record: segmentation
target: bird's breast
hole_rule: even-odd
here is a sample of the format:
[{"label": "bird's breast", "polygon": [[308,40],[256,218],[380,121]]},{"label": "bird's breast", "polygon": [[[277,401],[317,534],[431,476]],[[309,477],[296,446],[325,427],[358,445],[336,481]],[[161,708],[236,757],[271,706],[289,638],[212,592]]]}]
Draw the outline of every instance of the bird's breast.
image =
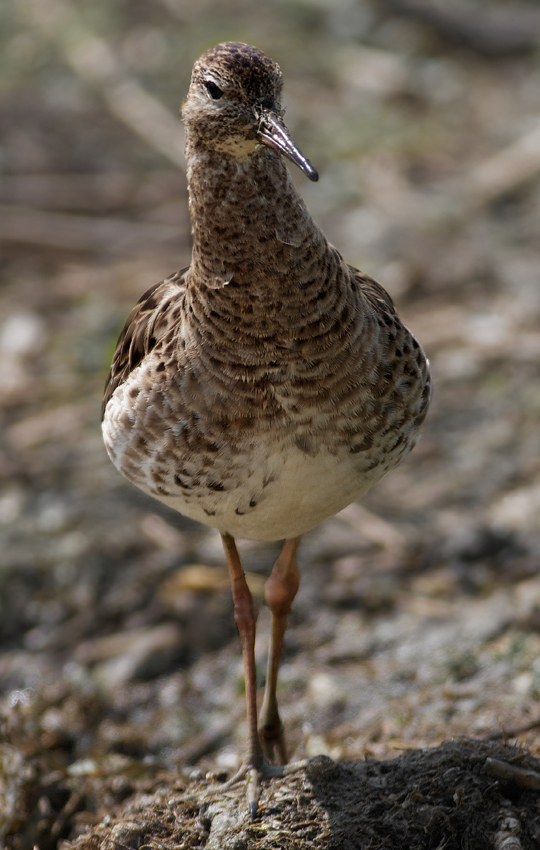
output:
[{"label": "bird's breast", "polygon": [[289,365],[277,375],[259,370],[255,381],[248,378],[249,370],[236,378],[230,364],[206,372],[201,361],[158,372],[159,358],[148,357],[114,393],[106,408],[103,426],[106,448],[119,471],[145,492],[190,518],[243,538],[273,540],[300,535],[362,496],[414,446],[418,429],[414,424],[420,397],[420,384],[414,400],[409,388],[403,395],[403,404],[394,390],[375,399],[372,384],[375,376],[323,375],[320,364]]}]

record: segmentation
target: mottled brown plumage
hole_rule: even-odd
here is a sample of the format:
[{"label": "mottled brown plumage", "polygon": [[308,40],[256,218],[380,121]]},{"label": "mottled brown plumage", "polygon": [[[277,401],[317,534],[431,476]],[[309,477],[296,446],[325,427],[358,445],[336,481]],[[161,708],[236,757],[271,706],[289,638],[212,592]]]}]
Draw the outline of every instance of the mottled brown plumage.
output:
[{"label": "mottled brown plumage", "polygon": [[[254,772],[250,806],[255,813],[258,781],[273,772],[263,755],[286,757],[275,695],[277,668],[286,618],[299,581],[295,556],[300,535],[361,496],[408,453],[416,441],[430,401],[430,382],[426,359],[418,343],[399,320],[390,297],[378,283],[347,265],[316,226],[292,183],[282,156],[294,161],[312,180],[318,175],[291,140],[281,118],[281,73],[277,65],[255,48],[240,44],[223,44],[211,49],[195,65],[184,110],[193,251],[191,266],[147,291],[130,314],[115,354],[104,398],[103,427],[107,450],[118,469],[145,492],[194,519],[218,528],[223,535],[233,586],[236,617],[244,647],[250,729],[248,768]],[[253,646],[256,616],[232,537],[287,541],[266,587],[274,623],[262,724],[257,730]]]}]

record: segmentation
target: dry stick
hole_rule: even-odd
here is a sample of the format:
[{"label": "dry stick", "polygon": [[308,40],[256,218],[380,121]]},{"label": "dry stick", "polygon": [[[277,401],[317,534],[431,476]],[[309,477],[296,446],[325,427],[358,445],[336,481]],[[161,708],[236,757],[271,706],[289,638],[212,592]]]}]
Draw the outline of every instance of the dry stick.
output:
[{"label": "dry stick", "polygon": [[485,56],[495,56],[515,54],[521,55],[526,51],[536,50],[538,44],[540,25],[540,11],[532,8],[506,9],[504,3],[479,10],[468,8],[466,3],[454,3],[438,4],[421,0],[383,0],[384,4],[397,14],[417,20],[429,27],[440,36],[450,42],[466,46]]},{"label": "dry stick", "polygon": [[181,123],[168,109],[145,90],[123,67],[105,41],[88,32],[75,10],[67,0],[21,0],[19,7],[28,24],[59,44],[64,60],[77,75],[98,90],[114,116],[122,122],[178,168],[185,171],[185,161],[183,153],[183,129]]},{"label": "dry stick", "polygon": [[511,191],[516,189],[535,177],[540,171],[540,125],[523,135],[507,147],[472,169],[461,181],[463,194],[467,201],[474,207],[484,205]]},{"label": "dry stick", "polygon": [[142,245],[149,250],[159,250],[167,246],[177,249],[182,237],[178,227],[172,225],[136,222],[107,217],[95,217],[37,210],[26,207],[6,205],[0,207],[0,241],[39,245],[47,248],[66,249],[77,251],[95,251],[116,255],[123,255],[135,251],[140,252]]},{"label": "dry stick", "polygon": [[[108,83],[101,92],[112,113],[166,158],[180,169],[185,170],[185,160],[183,152],[183,129],[180,121],[173,116],[167,108],[142,88],[138,82],[130,78],[123,79],[115,76],[113,84]],[[98,69],[88,59],[95,54],[92,48],[85,57],[86,50],[78,46],[71,46],[65,53],[71,67],[87,80],[100,84],[99,74],[93,74]],[[100,50],[108,49],[102,41],[99,45]],[[87,49],[90,45],[86,44],[82,47]]]},{"label": "dry stick", "polygon": [[536,790],[540,790],[540,773],[529,769],[521,768],[504,761],[495,758],[487,757],[482,771],[492,776],[506,780],[521,787]]},{"label": "dry stick", "polygon": [[[19,9],[29,25],[59,45],[66,62],[78,76],[98,90],[114,116],[122,122],[182,171],[185,167],[182,124],[164,106],[147,92],[124,69],[106,43],[87,31],[68,0],[20,0]],[[141,224],[103,219],[98,220],[46,212],[36,213],[29,210],[3,208],[2,237],[10,241],[29,242],[54,247],[88,250],[100,249],[116,253],[134,249],[142,241],[159,245],[175,239],[175,229],[164,225]]]},{"label": "dry stick", "polygon": [[[475,218],[483,208],[532,181],[540,175],[540,124],[519,137],[505,148],[450,179],[434,184],[429,194],[410,185],[402,174],[398,175],[399,186],[391,205],[375,191],[372,192],[375,205],[382,209],[389,219],[408,229],[412,221],[417,229],[443,228],[446,233],[462,229],[468,220]],[[375,175],[375,188],[378,184],[378,175]],[[373,163],[368,163],[368,176]]]},{"label": "dry stick", "polygon": [[2,203],[41,209],[79,211],[83,212],[132,209],[143,210],[186,196],[185,181],[177,169],[168,168],[143,174],[132,172],[73,173],[57,172],[5,175],[0,176],[0,198]]},{"label": "dry stick", "polygon": [[524,733],[536,728],[540,727],[540,717],[527,723],[519,726],[507,728],[503,728],[486,736],[486,740],[495,740],[515,738]]},{"label": "dry stick", "polygon": [[[19,7],[25,16],[28,23],[59,43],[66,62],[78,76],[99,90],[113,115],[125,124],[177,167],[185,169],[183,151],[183,133],[180,121],[128,74],[106,43],[83,28],[79,18],[67,0],[21,0]],[[540,127],[536,127],[519,138],[505,149],[474,168],[458,180],[455,188],[457,209],[453,209],[453,218],[458,220],[532,179],[540,172]],[[423,205],[427,218],[448,218],[448,210],[430,210],[428,205]]]},{"label": "dry stick", "polygon": [[[411,197],[411,202],[420,218],[433,221],[453,220],[458,226],[462,226],[464,218],[475,216],[481,208],[493,203],[505,195],[520,188],[540,175],[540,125],[522,135],[505,148],[457,177],[447,189],[442,185],[436,195],[434,204],[422,203],[422,199]],[[449,202],[441,204],[443,198]]]}]

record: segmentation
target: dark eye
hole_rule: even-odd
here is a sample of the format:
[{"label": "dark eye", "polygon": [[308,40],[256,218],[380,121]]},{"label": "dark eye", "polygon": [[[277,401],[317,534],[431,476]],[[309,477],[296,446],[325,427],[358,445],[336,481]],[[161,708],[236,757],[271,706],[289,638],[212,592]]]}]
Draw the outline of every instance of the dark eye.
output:
[{"label": "dark eye", "polygon": [[207,90],[209,94],[212,99],[217,100],[221,98],[223,94],[223,92],[213,81],[209,80],[204,83]]}]

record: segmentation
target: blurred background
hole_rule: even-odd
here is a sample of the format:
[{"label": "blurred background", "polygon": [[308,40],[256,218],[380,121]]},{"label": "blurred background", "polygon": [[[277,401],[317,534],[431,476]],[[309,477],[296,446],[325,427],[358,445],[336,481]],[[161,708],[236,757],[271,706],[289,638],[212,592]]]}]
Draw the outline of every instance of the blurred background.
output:
[{"label": "blurred background", "polygon": [[[123,0],[5,0],[0,7],[0,709],[2,721],[0,838],[14,848],[55,847],[132,790],[136,778],[160,770],[235,769],[246,741],[242,664],[219,535],[162,509],[122,479],[106,457],[99,430],[101,394],[118,333],[143,290],[189,262],[190,243],[179,109],[195,58],[215,43],[229,39],[253,43],[281,64],[285,79],[286,121],[296,141],[321,173],[319,184],[292,173],[314,217],[344,257],[383,283],[431,359],[436,393],[423,436],[412,455],[365,499],[306,536],[300,555],[302,582],[287,631],[279,696],[292,752],[353,758],[384,757],[460,735],[510,738],[540,753],[540,64],[540,8],[536,2],[391,0]],[[277,549],[247,542],[241,549],[253,592],[259,597]],[[263,668],[270,619],[262,608],[257,658]]]}]

